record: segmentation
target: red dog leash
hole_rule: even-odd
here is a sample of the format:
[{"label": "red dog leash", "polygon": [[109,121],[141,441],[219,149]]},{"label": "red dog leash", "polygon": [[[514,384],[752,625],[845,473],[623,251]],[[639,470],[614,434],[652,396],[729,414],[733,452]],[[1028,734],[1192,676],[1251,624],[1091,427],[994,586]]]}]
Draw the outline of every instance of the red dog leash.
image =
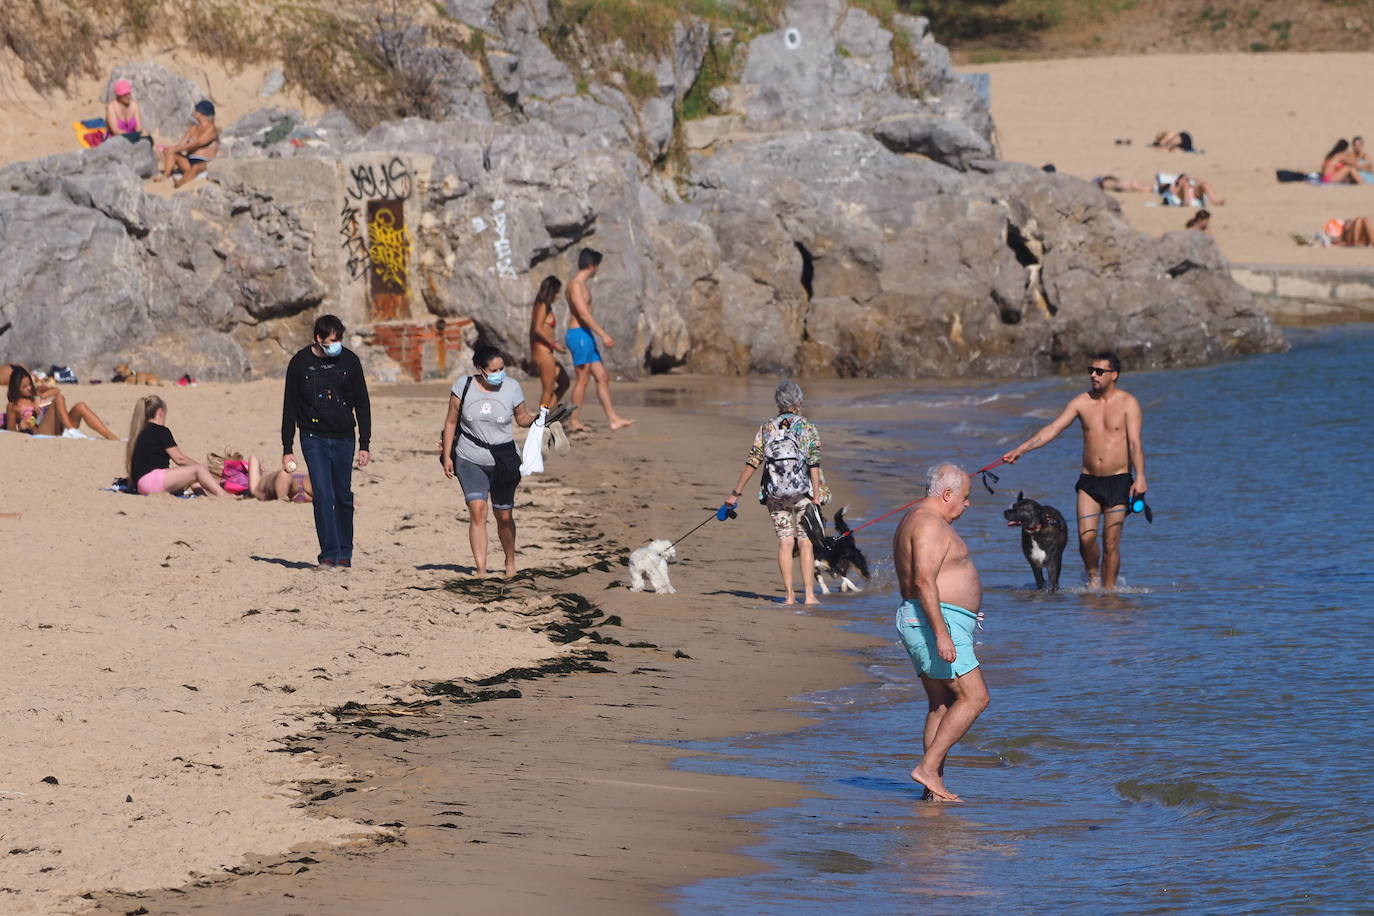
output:
[{"label": "red dog leash", "polygon": [[[878,522],[892,515],[909,508],[919,502],[924,496],[850,529],[838,537],[844,537]],[[992,485],[987,479],[991,478],[992,483],[1000,482],[999,476],[991,473],[991,470],[1005,463],[1001,458],[995,462],[972,473],[981,475],[983,483],[990,494],[994,493]]]}]

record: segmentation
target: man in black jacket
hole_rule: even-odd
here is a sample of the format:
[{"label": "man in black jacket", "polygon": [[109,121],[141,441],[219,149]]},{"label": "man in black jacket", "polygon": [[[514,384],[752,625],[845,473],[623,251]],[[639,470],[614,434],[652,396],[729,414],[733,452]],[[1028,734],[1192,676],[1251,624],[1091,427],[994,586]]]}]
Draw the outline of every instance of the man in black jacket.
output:
[{"label": "man in black jacket", "polygon": [[370,461],[371,414],[368,392],[358,355],[342,346],[343,324],[335,315],[323,315],[314,325],[314,343],[294,355],[287,368],[282,416],[283,469],[289,473],[297,470],[293,447],[296,430],[300,430],[302,451],[314,493],[313,508],[320,549],[318,560],[320,567],[351,567],[354,505],[351,484],[356,413],[358,467],[365,467]]}]

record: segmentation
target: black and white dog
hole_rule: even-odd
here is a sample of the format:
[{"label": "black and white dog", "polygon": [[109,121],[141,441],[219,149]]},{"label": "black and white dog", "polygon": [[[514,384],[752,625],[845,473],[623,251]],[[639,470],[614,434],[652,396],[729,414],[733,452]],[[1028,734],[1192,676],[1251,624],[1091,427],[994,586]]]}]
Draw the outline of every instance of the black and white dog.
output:
[{"label": "black and white dog", "polygon": [[1023,492],[1018,492],[1017,500],[1003,513],[1009,527],[1020,527],[1022,550],[1033,571],[1037,590],[1045,590],[1047,577],[1049,590],[1058,591],[1062,557],[1068,537],[1066,520],[1058,510],[1025,497]]},{"label": "black and white dog", "polygon": [[831,593],[825,581],[826,574],[839,579],[839,591],[856,591],[862,590],[848,577],[852,571],[856,571],[866,580],[871,577],[866,559],[857,545],[844,516],[847,507],[837,511],[834,518],[837,536],[826,536],[824,519],[819,506],[812,503],[807,506],[802,518],[803,527],[813,547],[816,580],[823,594]]}]

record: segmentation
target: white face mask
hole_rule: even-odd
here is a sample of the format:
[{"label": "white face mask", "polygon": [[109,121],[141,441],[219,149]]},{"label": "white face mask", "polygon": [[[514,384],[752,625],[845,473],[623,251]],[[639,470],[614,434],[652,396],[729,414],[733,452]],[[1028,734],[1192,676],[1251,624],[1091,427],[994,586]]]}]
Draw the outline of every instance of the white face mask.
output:
[{"label": "white face mask", "polygon": [[340,355],[343,348],[342,343],[338,341],[327,343],[321,343],[320,345],[325,355],[332,357],[336,357]]}]

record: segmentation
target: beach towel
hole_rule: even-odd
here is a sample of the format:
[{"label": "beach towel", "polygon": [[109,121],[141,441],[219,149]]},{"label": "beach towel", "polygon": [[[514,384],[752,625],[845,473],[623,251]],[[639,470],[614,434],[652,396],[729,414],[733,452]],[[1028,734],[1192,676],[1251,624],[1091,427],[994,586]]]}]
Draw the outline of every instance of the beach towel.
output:
[{"label": "beach towel", "polygon": [[294,120],[288,116],[277,120],[271,128],[258,140],[253,141],[253,145],[262,148],[266,148],[284,140],[291,134],[294,127]]},{"label": "beach towel", "polygon": [[100,145],[108,138],[107,124],[103,117],[73,121],[72,126],[78,142],[82,148],[90,149]]}]

